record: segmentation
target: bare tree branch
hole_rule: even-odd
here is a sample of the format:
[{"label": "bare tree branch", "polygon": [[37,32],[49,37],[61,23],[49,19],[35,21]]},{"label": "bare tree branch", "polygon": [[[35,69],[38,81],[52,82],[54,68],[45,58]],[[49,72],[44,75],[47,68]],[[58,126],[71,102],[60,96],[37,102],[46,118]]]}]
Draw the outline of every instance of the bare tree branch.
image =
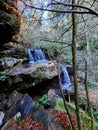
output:
[{"label": "bare tree branch", "polygon": [[72,45],[66,42],[58,41],[46,39],[40,39],[40,41],[43,41],[55,43],[66,44],[69,46],[70,46]]},{"label": "bare tree branch", "polygon": [[57,40],[53,40],[47,39],[44,37],[35,37],[31,40],[34,41],[36,39],[40,39],[38,40],[43,41],[55,43],[65,44],[66,45],[71,46],[71,41],[67,41],[66,43],[66,41],[64,42]]},{"label": "bare tree branch", "polygon": [[29,5],[23,1],[21,0],[20,1],[22,2],[27,6],[30,8],[44,11],[54,12],[61,13],[61,14],[64,13],[72,13],[85,14],[89,14],[96,15],[98,18],[98,13],[93,10],[89,8],[78,5],[74,5],[73,3],[73,5],[67,4],[68,5],[64,4],[65,7],[65,5],[68,6],[77,7],[82,8],[87,10],[88,11],[84,11],[70,10],[55,10],[43,8],[33,6]]},{"label": "bare tree branch", "polygon": [[91,3],[91,8],[93,6],[96,1],[97,0],[94,0],[92,4]]},{"label": "bare tree branch", "polygon": [[[97,16],[98,16],[98,13],[90,8],[79,5],[73,4],[67,4],[59,2],[55,2],[57,3],[52,3],[49,5],[61,5],[65,6],[76,7],[90,11],[89,12],[89,13],[94,14]],[[95,1],[96,1],[97,0],[95,0]],[[82,11],[81,10],[81,12],[82,12]]]}]

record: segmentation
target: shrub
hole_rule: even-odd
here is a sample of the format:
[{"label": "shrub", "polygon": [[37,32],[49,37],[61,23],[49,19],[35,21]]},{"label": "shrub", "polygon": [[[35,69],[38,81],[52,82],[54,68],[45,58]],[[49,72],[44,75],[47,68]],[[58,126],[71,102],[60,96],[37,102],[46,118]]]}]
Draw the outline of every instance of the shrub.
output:
[{"label": "shrub", "polygon": [[5,72],[0,71],[0,81],[4,81],[7,77],[5,76]]}]

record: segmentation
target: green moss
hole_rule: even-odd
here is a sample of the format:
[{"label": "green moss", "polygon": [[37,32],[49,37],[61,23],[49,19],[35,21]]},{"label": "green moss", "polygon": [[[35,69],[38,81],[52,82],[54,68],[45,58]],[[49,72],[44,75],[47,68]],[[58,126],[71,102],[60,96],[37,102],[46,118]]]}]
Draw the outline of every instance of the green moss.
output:
[{"label": "green moss", "polygon": [[65,110],[65,109],[64,105],[63,100],[59,98],[59,99],[56,100],[56,104],[54,108],[56,110],[66,111]]},{"label": "green moss", "polygon": [[[82,110],[80,110],[80,113],[82,121],[86,123],[86,124],[89,128],[90,130],[91,125],[90,127],[90,122],[91,118]],[[58,110],[65,111],[64,104],[62,99],[56,99],[56,104],[54,108],[54,109]],[[68,109],[71,114],[76,114],[75,107],[75,105],[71,103],[67,103],[67,105]],[[98,128],[97,125],[96,128],[97,128]],[[96,130],[97,130],[97,129],[96,129]]]},{"label": "green moss", "polygon": [[98,130],[98,125],[95,125],[95,130]]}]

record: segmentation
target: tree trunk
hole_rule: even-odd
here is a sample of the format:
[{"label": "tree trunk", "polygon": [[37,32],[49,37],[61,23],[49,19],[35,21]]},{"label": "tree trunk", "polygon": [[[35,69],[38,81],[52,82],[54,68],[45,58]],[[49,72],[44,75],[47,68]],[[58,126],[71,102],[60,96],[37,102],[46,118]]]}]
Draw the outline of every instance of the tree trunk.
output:
[{"label": "tree trunk", "polygon": [[88,65],[86,60],[85,63],[85,89],[87,101],[88,106],[89,114],[91,118],[91,130],[94,130],[94,119],[92,109],[90,103],[89,97],[88,86]]},{"label": "tree trunk", "polygon": [[[76,113],[78,125],[79,130],[83,130],[82,129],[81,123],[79,110],[78,95],[78,86],[77,79],[76,64],[76,45],[77,31],[76,15],[75,13],[74,13],[72,13],[72,18],[73,28],[72,43],[72,54],[73,58],[72,56],[73,63],[74,77],[74,83],[75,95],[75,99]],[[72,0],[72,4],[76,4],[76,0]],[[72,10],[75,10],[77,8],[73,7],[72,6]]]},{"label": "tree trunk", "polygon": [[71,128],[71,130],[75,130],[71,117],[69,111],[67,107],[66,100],[63,93],[62,88],[62,86],[60,74],[60,63],[58,59],[57,62],[58,64],[57,69],[58,73],[59,85],[60,92],[62,96],[64,104],[64,106],[68,116]]},{"label": "tree trunk", "polygon": [[86,55],[85,66],[85,80],[84,85],[85,83],[85,89],[87,101],[88,106],[89,114],[91,118],[91,130],[94,130],[94,119],[92,109],[90,103],[89,95],[88,88],[88,66],[89,68],[89,72],[91,68],[91,60],[90,62],[91,58],[91,51],[89,45],[89,36],[86,28],[86,53],[87,57]]},{"label": "tree trunk", "polygon": [[91,67],[91,50],[89,44],[89,33],[87,29],[87,26],[86,29],[86,33],[85,31],[86,39],[86,48],[87,60],[87,67],[88,65],[90,69]]}]

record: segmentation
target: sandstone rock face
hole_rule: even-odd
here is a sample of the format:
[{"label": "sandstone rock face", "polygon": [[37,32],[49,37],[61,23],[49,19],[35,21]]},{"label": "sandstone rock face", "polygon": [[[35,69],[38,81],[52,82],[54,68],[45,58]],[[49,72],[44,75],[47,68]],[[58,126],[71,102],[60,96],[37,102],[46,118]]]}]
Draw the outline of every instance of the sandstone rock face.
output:
[{"label": "sandstone rock face", "polygon": [[20,62],[20,60],[15,58],[9,58],[5,57],[7,58],[0,59],[0,70],[6,69],[12,67],[16,64]]},{"label": "sandstone rock face", "polygon": [[24,90],[28,88],[32,87],[46,80],[52,79],[53,78],[57,76],[57,68],[55,62],[56,61],[49,61],[41,63],[28,64],[20,65],[19,67],[19,65],[11,69],[6,75],[8,77],[8,81],[5,82],[8,82],[3,85],[3,82],[2,85],[0,86],[1,88],[1,90],[9,91],[12,90],[10,91],[15,90]]},{"label": "sandstone rock face", "polygon": [[2,48],[2,51],[0,51],[0,59],[7,57],[11,57],[20,59],[23,58],[21,59],[26,58],[27,54],[27,52],[25,48],[20,44],[15,43],[11,42],[7,42],[9,43],[5,43]]},{"label": "sandstone rock face", "polygon": [[13,35],[17,34],[19,33],[20,25],[21,18],[19,12],[15,6],[15,4],[13,0],[2,0],[2,1],[0,0],[0,43],[4,43],[10,41],[11,41]]}]

